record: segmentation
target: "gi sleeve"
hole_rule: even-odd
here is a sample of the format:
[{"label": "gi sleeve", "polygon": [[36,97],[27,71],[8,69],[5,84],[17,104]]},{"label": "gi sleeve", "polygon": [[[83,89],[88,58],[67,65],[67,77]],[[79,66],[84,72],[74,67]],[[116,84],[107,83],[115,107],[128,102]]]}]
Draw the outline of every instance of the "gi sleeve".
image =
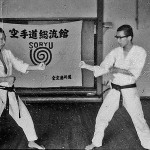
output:
[{"label": "gi sleeve", "polygon": [[106,56],[104,60],[100,65],[101,66],[94,66],[94,76],[97,77],[105,74],[109,72],[109,68],[112,67],[115,61],[115,51],[114,50],[112,51]]},{"label": "gi sleeve", "polygon": [[30,64],[25,63],[21,60],[14,56],[10,50],[9,52],[9,56],[12,64],[15,69],[23,73],[28,73],[27,70],[27,69],[29,65]]},{"label": "gi sleeve", "polygon": [[146,57],[147,55],[145,50],[139,51],[141,52],[137,51],[136,55],[134,55],[134,58],[132,64],[133,64],[129,69],[129,70],[133,75],[135,80],[137,80],[141,73],[145,63],[146,59]]}]

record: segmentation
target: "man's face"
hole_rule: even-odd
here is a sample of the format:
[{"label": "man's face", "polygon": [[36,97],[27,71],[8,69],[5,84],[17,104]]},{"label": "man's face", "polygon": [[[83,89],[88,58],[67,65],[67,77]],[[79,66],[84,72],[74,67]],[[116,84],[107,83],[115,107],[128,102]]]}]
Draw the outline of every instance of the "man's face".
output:
[{"label": "man's face", "polygon": [[[124,31],[119,31],[117,32],[115,37],[117,38],[118,43],[121,47],[125,47],[129,42],[131,39],[130,40],[128,35],[127,37],[124,33]],[[131,38],[131,37],[130,36],[130,38]]]},{"label": "man's face", "polygon": [[5,44],[5,40],[4,35],[3,33],[0,33],[0,49],[2,49],[3,48]]}]

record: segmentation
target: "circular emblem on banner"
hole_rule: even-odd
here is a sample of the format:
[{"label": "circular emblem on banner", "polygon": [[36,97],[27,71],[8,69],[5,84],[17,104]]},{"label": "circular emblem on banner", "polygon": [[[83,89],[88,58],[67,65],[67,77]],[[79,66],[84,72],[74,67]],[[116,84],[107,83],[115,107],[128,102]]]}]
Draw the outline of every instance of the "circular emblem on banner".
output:
[{"label": "circular emblem on banner", "polygon": [[47,65],[51,62],[52,58],[52,54],[49,48],[45,47],[39,47],[34,50],[30,50],[30,56],[31,60],[34,65],[38,65],[38,64],[43,62]]}]

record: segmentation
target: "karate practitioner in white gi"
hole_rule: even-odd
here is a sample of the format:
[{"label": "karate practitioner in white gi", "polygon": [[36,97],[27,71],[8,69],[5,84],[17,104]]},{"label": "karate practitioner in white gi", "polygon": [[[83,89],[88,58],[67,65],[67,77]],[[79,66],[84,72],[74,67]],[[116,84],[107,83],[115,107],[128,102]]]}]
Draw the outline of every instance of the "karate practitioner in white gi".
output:
[{"label": "karate practitioner in white gi", "polygon": [[[30,66],[29,64],[25,63],[14,56],[10,50],[7,50],[4,48],[6,40],[6,36],[3,29],[1,27],[0,29],[0,86],[10,87],[14,84],[15,80],[15,78],[16,77],[12,76],[12,67],[13,67],[17,70],[23,73],[26,73],[31,70],[44,70],[45,68],[45,64],[43,63],[38,64],[40,65],[34,66]],[[14,92],[8,92],[9,102],[9,113],[16,122],[23,130],[26,136],[28,141],[28,145],[30,148],[45,149],[43,146],[38,145],[35,141],[36,139],[37,141],[37,137],[32,119],[29,112],[24,104],[20,98],[18,99],[19,103],[18,103]],[[1,89],[0,90],[0,117],[6,105],[6,99],[7,101],[6,92],[8,91]],[[20,113],[20,118],[19,116]]]},{"label": "karate practitioner in white gi", "polygon": [[[142,146],[147,149],[150,149],[150,130],[144,118],[144,116],[140,100],[137,89],[135,86],[137,84],[135,84],[137,80],[140,75],[142,70],[145,63],[146,57],[147,56],[146,52],[142,47],[135,45],[132,43],[133,35],[133,31],[131,26],[129,25],[122,25],[117,29],[116,36],[115,36],[118,42],[119,46],[119,47],[114,49],[108,54],[104,60],[100,65],[101,66],[92,66],[87,64],[83,61],[80,62],[79,67],[93,71],[95,77],[101,76],[107,73],[112,73],[114,77],[111,84],[110,83],[111,89],[105,98],[100,108],[96,118],[96,122],[94,135],[92,141],[93,142],[84,149],[89,150],[90,150],[94,148],[95,147],[99,147],[101,148],[105,130],[119,106],[120,96],[122,92],[123,102],[123,106],[124,106],[131,117]],[[111,85],[120,86],[125,86],[126,88],[120,90],[122,91],[120,92],[116,89],[111,87],[113,86]],[[130,88],[127,88],[126,86],[130,86]]]}]

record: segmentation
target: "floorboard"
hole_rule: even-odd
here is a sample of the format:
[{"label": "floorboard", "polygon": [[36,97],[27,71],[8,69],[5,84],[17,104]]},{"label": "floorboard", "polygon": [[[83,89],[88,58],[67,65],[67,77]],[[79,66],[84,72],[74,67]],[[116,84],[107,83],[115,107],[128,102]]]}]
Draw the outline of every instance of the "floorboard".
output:
[{"label": "floorboard", "polygon": [[[35,126],[36,131],[39,138],[37,141],[38,143],[44,145],[48,149],[84,149],[86,145],[90,144],[94,132],[95,120],[96,116],[99,109],[102,103],[96,102],[49,102],[47,103],[27,103],[26,105],[33,119]],[[124,107],[117,110],[105,131],[105,135],[103,141],[103,150],[144,150],[141,145],[130,117]],[[0,149],[27,149],[27,140],[22,130],[9,115],[6,119],[2,116],[0,119]],[[145,119],[150,127],[150,101],[146,100],[146,101],[142,100],[142,104],[144,113],[145,115]],[[98,150],[99,148],[94,149]]]}]

